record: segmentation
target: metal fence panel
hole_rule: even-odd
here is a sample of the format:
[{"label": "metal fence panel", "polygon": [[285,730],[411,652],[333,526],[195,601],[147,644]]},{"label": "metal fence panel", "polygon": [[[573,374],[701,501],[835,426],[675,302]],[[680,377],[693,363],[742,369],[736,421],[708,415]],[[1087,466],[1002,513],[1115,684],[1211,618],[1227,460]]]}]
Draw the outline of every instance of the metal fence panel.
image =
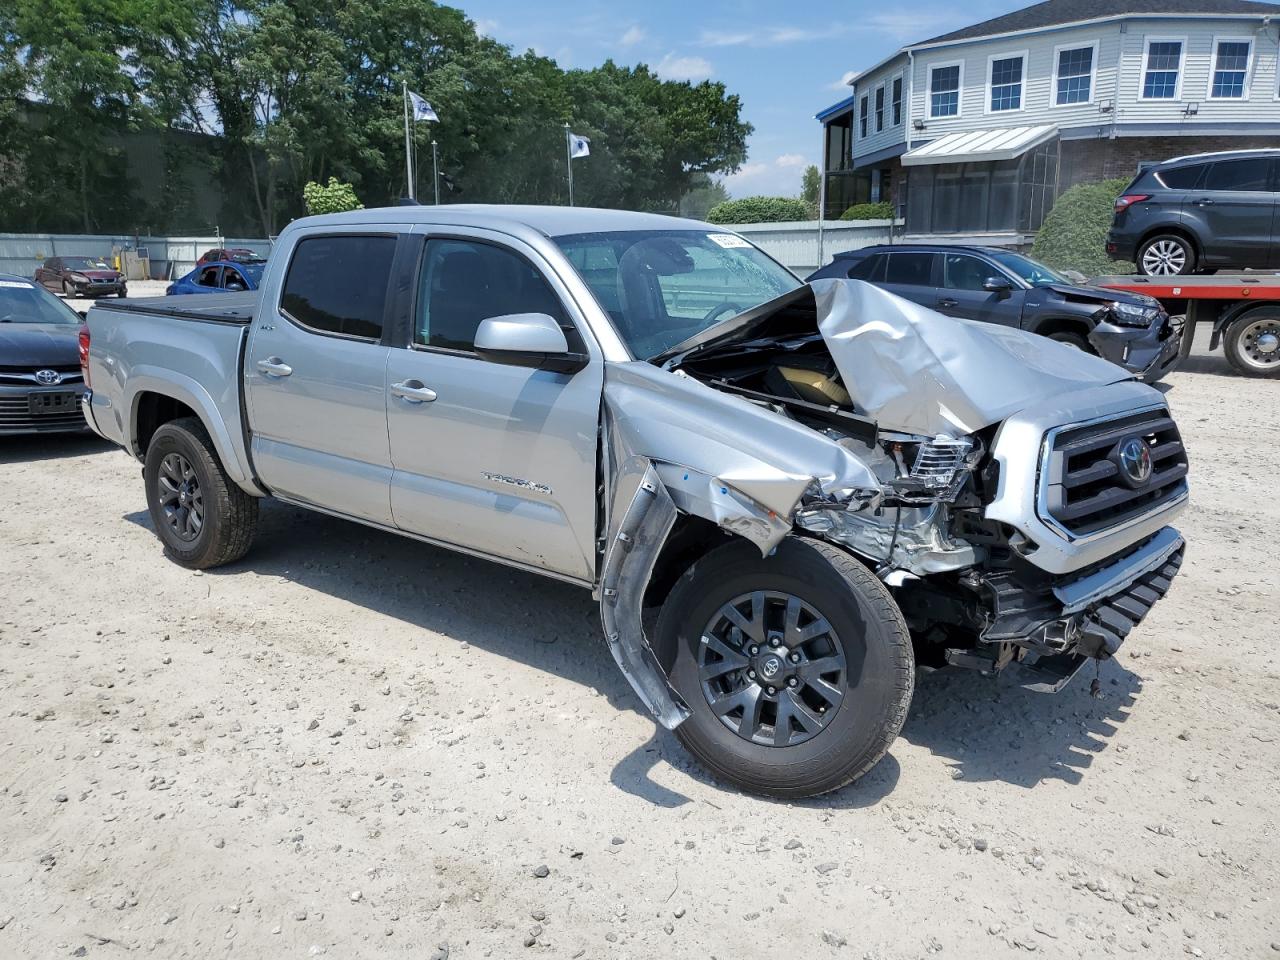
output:
[{"label": "metal fence panel", "polygon": [[818,249],[818,221],[808,221],[725,225],[725,229],[740,233],[802,278],[832,260],[836,253],[873,245],[892,242],[894,232],[900,226],[889,220],[828,222],[823,223],[823,253],[820,264]]},{"label": "metal fence panel", "polygon": [[152,276],[161,279],[175,278],[191,270],[201,253],[214,247],[243,247],[265,256],[272,249],[270,240],[204,236],[166,237],[162,236],[49,234],[24,234],[0,233],[0,272],[30,278],[36,269],[49,256],[89,256],[110,259],[115,249],[148,248]]}]

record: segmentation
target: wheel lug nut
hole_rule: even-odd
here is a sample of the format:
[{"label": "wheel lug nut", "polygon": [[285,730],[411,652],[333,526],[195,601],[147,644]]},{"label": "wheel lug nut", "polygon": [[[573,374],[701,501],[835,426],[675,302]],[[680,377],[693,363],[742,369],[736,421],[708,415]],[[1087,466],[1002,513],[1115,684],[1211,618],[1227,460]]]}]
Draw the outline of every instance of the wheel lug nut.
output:
[{"label": "wheel lug nut", "polygon": [[792,663],[799,663],[801,658],[799,653],[793,652],[789,658]]},{"label": "wheel lug nut", "polygon": [[788,686],[793,688],[797,686],[798,682],[796,678],[793,677],[788,679],[787,684]]},{"label": "wheel lug nut", "polygon": [[749,653],[753,656],[757,655],[759,651],[759,647],[756,645],[752,645],[749,649]]},{"label": "wheel lug nut", "polygon": [[770,645],[775,648],[781,645],[781,639],[777,637],[773,637],[770,641]]},{"label": "wheel lug nut", "polygon": [[755,679],[757,673],[752,669],[748,669],[747,674],[748,678]]},{"label": "wheel lug nut", "polygon": [[770,686],[766,688],[769,695],[774,695],[777,691],[775,687]]}]

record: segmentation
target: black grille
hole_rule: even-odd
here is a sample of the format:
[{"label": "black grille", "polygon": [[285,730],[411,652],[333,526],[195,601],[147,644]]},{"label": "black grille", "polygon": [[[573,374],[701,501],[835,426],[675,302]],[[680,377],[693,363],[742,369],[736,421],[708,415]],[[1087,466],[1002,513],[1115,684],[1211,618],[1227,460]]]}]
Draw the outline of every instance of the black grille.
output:
[{"label": "black grille", "polygon": [[[1087,535],[1138,518],[1181,496],[1186,491],[1187,457],[1179,432],[1167,409],[1159,409],[1058,432],[1049,452],[1046,510],[1057,523],[1074,535]],[[1128,481],[1120,466],[1120,448],[1129,438],[1141,438],[1150,450],[1152,473],[1144,483]]]},{"label": "black grille", "polygon": [[79,401],[70,409],[54,413],[32,414],[29,400],[26,395],[16,396],[0,396],[0,432],[57,431],[88,429]]}]

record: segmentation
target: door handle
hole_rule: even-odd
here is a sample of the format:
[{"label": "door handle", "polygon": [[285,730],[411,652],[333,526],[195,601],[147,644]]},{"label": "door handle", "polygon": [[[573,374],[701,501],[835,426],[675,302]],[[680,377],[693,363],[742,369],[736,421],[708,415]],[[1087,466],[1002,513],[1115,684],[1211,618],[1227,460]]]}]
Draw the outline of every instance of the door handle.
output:
[{"label": "door handle", "polygon": [[950,298],[940,298],[938,301],[938,305],[942,307],[951,308],[958,305],[958,301]]},{"label": "door handle", "polygon": [[259,360],[256,365],[258,370],[267,377],[281,378],[286,377],[292,374],[292,368],[286,364],[278,357],[273,356],[263,360]]},{"label": "door handle", "polygon": [[437,397],[436,392],[424,385],[420,380],[411,379],[391,384],[390,388],[391,394],[413,404],[434,401]]},{"label": "door handle", "polygon": [[1195,201],[1196,205],[1201,206],[1205,206],[1214,205],[1215,201],[1211,199],[1206,198],[1202,198]]}]

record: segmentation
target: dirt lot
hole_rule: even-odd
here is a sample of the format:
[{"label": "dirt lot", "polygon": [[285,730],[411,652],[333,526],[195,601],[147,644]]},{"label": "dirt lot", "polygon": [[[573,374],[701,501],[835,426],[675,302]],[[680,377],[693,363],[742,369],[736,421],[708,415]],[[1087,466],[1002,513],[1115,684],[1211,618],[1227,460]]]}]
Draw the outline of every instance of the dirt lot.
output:
[{"label": "dirt lot", "polygon": [[708,781],[642,711],[602,645],[596,609],[586,592],[276,504],[267,504],[255,549],[241,564],[199,575],[166,562],[149,527],[136,463],[87,438],[0,443],[0,956],[335,957],[915,957],[1280,956],[1280,814],[1280,669],[1277,665],[1276,488],[1280,384],[1242,380],[1199,349],[1168,390],[1193,456],[1193,505],[1181,524],[1191,548],[1174,590],[1101,673],[1102,698],[1090,699],[1086,680],[1051,698],[965,674],[921,675],[907,727],[888,757],[860,784],[811,803],[784,805],[735,794]]}]

